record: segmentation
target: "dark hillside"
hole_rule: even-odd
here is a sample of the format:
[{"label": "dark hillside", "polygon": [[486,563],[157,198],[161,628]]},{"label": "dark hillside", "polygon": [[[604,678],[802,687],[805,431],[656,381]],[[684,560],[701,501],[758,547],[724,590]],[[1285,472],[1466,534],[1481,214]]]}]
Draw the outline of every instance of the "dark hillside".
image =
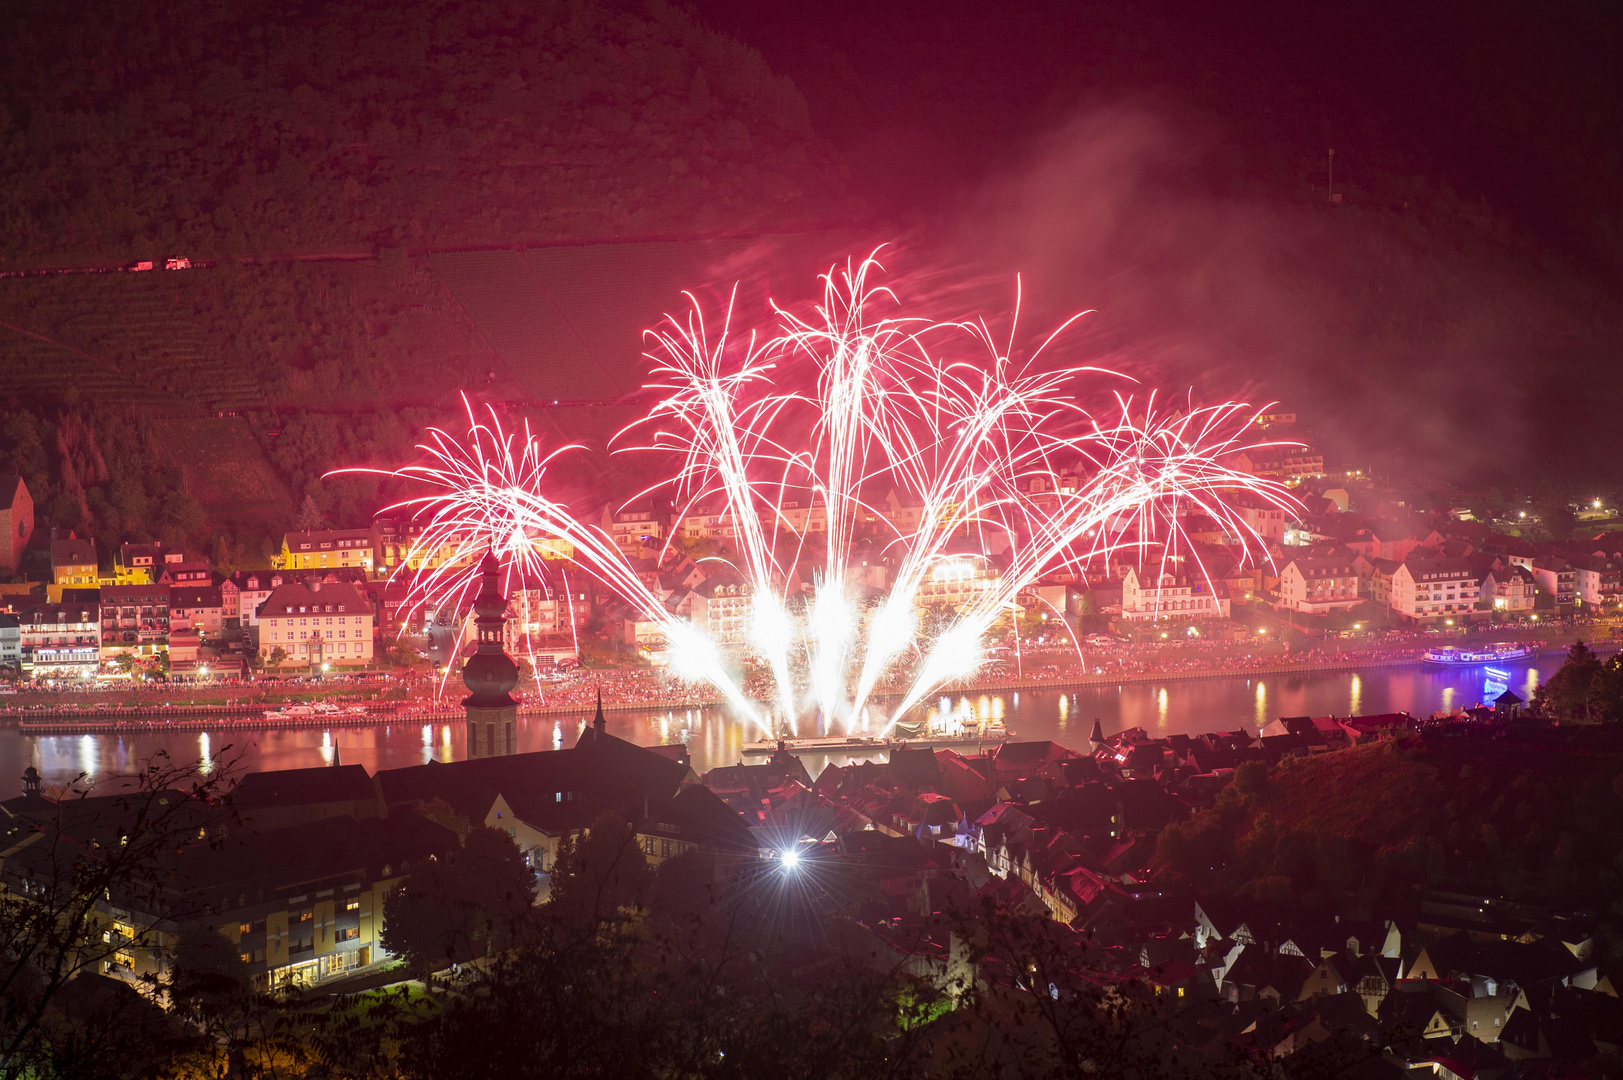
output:
[{"label": "dark hillside", "polygon": [[630,12],[595,3],[356,2],[332,4],[213,4],[192,0],[160,5],[21,0],[0,13],[0,175],[0,268],[42,264],[409,246],[436,247],[701,230],[740,232],[826,217],[839,184],[830,151],[809,135],[806,105],[791,82],[773,74],[758,54],[660,2]]},{"label": "dark hillside", "polygon": [[1599,922],[1603,946],[1614,960],[1623,955],[1623,744],[1623,734],[1604,726],[1516,731],[1496,737],[1415,737],[1360,746],[1282,764],[1259,785],[1240,784],[1225,790],[1216,807],[1164,832],[1159,853],[1166,868],[1201,885],[1285,903],[1320,904],[1337,895],[1356,895],[1371,908],[1402,901],[1414,885],[1445,883],[1535,904],[1584,912]]},{"label": "dark hillside", "polygon": [[[626,380],[581,380],[582,358],[546,348],[498,351],[426,253],[655,237],[748,236],[849,216],[835,153],[810,133],[804,100],[757,53],[665,4],[384,2],[126,5],[103,0],[25,1],[0,7],[0,398],[11,419],[0,435],[0,460],[28,477],[44,524],[92,532],[106,540],[163,534],[257,558],[283,504],[311,494],[333,524],[363,524],[382,498],[375,481],[319,479],[330,467],[399,461],[427,423],[457,424],[458,391],[494,401],[617,397]],[[548,311],[522,302],[494,313],[526,344],[596,339],[527,323]],[[240,415],[229,438],[253,442],[211,455],[201,418]],[[604,337],[628,355],[585,359],[623,367],[639,353],[638,326]],[[624,282],[569,280],[606,312]],[[542,425],[595,432],[606,420],[569,415]],[[152,272],[40,274],[49,268],[129,268],[149,261]],[[674,307],[698,270],[657,283]],[[635,321],[652,317],[666,301],[640,295]]]}]

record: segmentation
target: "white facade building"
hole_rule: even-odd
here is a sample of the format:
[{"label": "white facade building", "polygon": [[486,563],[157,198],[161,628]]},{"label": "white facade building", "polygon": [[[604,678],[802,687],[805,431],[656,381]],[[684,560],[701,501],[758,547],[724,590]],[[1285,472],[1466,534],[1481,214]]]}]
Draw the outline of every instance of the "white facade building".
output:
[{"label": "white facade building", "polygon": [[1422,623],[1444,622],[1451,619],[1463,622],[1476,610],[1479,593],[1479,580],[1465,559],[1444,559],[1422,560],[1406,559],[1393,573],[1389,605],[1405,620]]},{"label": "white facade building", "polygon": [[316,667],[325,664],[354,667],[370,664],[373,659],[373,609],[369,600],[351,584],[316,581],[283,584],[259,607],[259,655],[267,665],[278,648],[284,652],[283,666]]},{"label": "white facade building", "polygon": [[1350,553],[1347,557],[1333,556],[1301,557],[1291,560],[1282,571],[1279,580],[1279,607],[1308,614],[1320,614],[1357,607],[1362,601],[1358,589],[1358,579]]},{"label": "white facade building", "polygon": [[1516,616],[1531,613],[1535,606],[1535,587],[1531,573],[1524,566],[1508,564],[1501,569],[1486,572],[1479,583],[1478,607],[1501,615]]},{"label": "white facade building", "polygon": [[1169,561],[1158,567],[1129,567],[1122,581],[1122,618],[1131,621],[1147,621],[1177,619],[1225,619],[1230,617],[1231,607],[1226,587],[1222,581],[1209,581],[1188,574],[1180,564]]}]

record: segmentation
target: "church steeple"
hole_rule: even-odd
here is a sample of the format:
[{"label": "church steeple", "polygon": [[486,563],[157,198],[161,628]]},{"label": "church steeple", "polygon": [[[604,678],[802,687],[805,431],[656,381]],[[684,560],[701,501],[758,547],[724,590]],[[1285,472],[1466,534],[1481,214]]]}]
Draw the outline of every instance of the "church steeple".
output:
[{"label": "church steeple", "polygon": [[481,587],[473,606],[477,644],[475,653],[464,664],[463,681],[470,692],[463,702],[467,715],[467,751],[470,758],[516,753],[516,711],[518,703],[511,695],[519,680],[518,666],[503,648],[503,630],[506,620],[507,598],[502,592],[500,564],[488,550],[480,563]]},{"label": "church steeple", "polygon": [[596,710],[593,718],[589,725],[584,725],[581,729],[575,745],[577,749],[581,749],[602,744],[606,736],[606,719],[603,709],[602,691],[599,683],[596,695]]}]

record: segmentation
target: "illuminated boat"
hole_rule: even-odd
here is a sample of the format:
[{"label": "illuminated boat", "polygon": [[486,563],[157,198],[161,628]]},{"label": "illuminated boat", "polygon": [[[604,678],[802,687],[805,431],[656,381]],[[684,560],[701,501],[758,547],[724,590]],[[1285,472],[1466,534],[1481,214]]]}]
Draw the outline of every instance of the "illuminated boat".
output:
[{"label": "illuminated boat", "polygon": [[1474,649],[1465,649],[1449,646],[1427,649],[1423,655],[1424,662],[1450,666],[1465,666],[1508,663],[1536,656],[1540,643],[1500,642]]},{"label": "illuminated boat", "polygon": [[746,743],[742,748],[743,754],[755,756],[769,755],[781,750],[794,754],[844,754],[861,755],[885,752],[897,745],[891,740],[865,736],[812,736],[808,737],[788,737],[778,740],[770,740]]},{"label": "illuminated boat", "polygon": [[867,756],[899,748],[926,749],[960,746],[981,746],[1002,743],[1014,734],[1000,721],[995,720],[950,731],[928,731],[923,724],[902,722],[894,725],[891,736],[883,738],[862,735],[793,737],[746,743],[741,748],[743,754],[753,756],[770,755],[780,750],[793,754],[845,754],[855,756]]}]

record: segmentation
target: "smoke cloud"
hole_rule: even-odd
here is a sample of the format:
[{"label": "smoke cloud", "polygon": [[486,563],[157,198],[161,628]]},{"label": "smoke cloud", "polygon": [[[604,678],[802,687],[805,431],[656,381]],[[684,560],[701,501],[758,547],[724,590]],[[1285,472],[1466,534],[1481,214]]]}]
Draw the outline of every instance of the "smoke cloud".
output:
[{"label": "smoke cloud", "polygon": [[1064,359],[1109,365],[1168,390],[1194,385],[1198,397],[1280,401],[1302,414],[1334,459],[1465,481],[1532,481],[1558,468],[1580,473],[1605,468],[1608,451],[1584,450],[1572,429],[1603,408],[1568,389],[1605,372],[1622,338],[1615,306],[1557,263],[1532,252],[1492,208],[1413,178],[1370,178],[1351,156],[1337,157],[1339,205],[1327,199],[1323,162],[1302,161],[1268,193],[1252,176],[1235,183],[1227,142],[1234,134],[1180,120],[1164,109],[1135,104],[1083,109],[1021,153],[924,233],[947,238],[937,257],[984,311],[1008,312],[1015,272],[1025,281],[1022,324],[1036,334],[1080,308],[1097,308],[1068,339]]}]

